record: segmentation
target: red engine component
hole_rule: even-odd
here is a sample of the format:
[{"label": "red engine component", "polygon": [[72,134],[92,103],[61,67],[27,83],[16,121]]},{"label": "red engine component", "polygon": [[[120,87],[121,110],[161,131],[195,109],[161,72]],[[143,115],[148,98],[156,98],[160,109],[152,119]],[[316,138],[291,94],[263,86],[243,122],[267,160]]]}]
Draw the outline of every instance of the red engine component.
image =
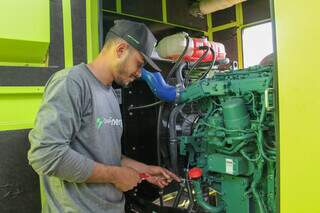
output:
[{"label": "red engine component", "polygon": [[193,167],[195,168],[190,169],[188,173],[189,179],[195,180],[196,179],[200,178],[202,175],[202,169],[197,167]]},{"label": "red engine component", "polygon": [[[188,47],[186,53],[183,58],[185,61],[189,61],[193,62],[199,59],[206,51],[206,49],[198,49],[204,46],[210,47],[214,50],[215,54],[215,60],[218,62],[226,60],[226,54],[224,44],[207,40],[207,38],[192,38],[188,37],[189,42],[187,43],[186,33],[179,33],[164,38],[160,41],[157,47],[157,51],[160,57],[173,60],[177,60],[182,53],[185,47],[188,43]],[[207,55],[202,59],[202,62],[211,62],[213,59],[213,53],[209,50]]]},{"label": "red engine component", "polygon": [[[203,46],[212,47],[215,53],[215,60],[217,61],[221,61],[225,59],[226,59],[226,54],[225,49],[223,44],[221,43],[210,41],[209,41],[205,38],[192,38],[193,46],[192,51],[193,49],[193,53],[191,56],[187,55],[184,56],[184,60],[187,61],[191,61],[193,62],[199,59],[206,51],[207,50],[199,49],[199,47]],[[200,61],[205,62],[211,62],[213,59],[213,55],[211,51],[209,50],[208,54]]]}]

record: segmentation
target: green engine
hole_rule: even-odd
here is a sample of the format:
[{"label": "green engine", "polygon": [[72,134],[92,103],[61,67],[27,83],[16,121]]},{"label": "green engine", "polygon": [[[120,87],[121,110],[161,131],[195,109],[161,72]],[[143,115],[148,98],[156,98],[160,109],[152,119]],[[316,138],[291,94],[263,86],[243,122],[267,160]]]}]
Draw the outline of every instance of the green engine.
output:
[{"label": "green engine", "polygon": [[170,120],[175,120],[178,112],[185,111],[183,118],[182,130],[187,130],[178,135],[174,128],[170,132],[170,153],[174,165],[175,157],[184,157],[186,161],[184,171],[188,174],[186,179],[191,188],[193,188],[194,204],[198,206],[201,212],[252,213],[271,213],[276,212],[276,186],[275,182],[276,170],[276,151],[274,121],[273,92],[273,66],[256,66],[247,69],[215,73],[213,77],[193,82],[180,93],[177,103],[170,116]]}]

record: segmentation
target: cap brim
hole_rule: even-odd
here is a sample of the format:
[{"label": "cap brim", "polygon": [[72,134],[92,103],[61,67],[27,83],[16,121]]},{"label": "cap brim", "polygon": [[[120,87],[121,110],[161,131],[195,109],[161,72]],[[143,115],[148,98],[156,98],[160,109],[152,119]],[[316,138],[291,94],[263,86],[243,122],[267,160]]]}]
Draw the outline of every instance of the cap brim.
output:
[{"label": "cap brim", "polygon": [[152,59],[144,54],[145,53],[139,52],[141,53],[148,64],[157,71],[160,72],[162,72],[162,70],[154,63]]}]

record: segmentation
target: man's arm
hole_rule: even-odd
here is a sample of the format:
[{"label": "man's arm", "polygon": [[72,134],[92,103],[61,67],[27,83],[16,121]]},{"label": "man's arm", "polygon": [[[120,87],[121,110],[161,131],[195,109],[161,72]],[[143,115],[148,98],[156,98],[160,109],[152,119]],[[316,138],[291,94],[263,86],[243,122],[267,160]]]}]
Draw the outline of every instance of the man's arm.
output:
[{"label": "man's arm", "polygon": [[162,188],[168,185],[173,179],[178,182],[180,182],[180,178],[173,173],[166,169],[158,166],[148,165],[145,164],[132,159],[122,155],[121,165],[127,167],[129,167],[136,170],[137,171],[141,174],[142,173],[146,174],[148,176],[146,180],[149,182]]},{"label": "man's arm", "polygon": [[140,173],[144,173],[147,169],[148,167],[149,166],[145,164],[137,161],[125,156],[126,155],[122,155],[121,164],[123,166],[129,167],[134,169],[138,172]]},{"label": "man's arm", "polygon": [[117,188],[121,191],[127,191],[131,189],[136,186],[140,181],[137,171],[131,168],[122,166],[121,167],[115,166],[110,166],[95,162],[93,170],[92,173],[88,179],[84,182],[93,183],[110,183],[114,184],[116,188]]}]

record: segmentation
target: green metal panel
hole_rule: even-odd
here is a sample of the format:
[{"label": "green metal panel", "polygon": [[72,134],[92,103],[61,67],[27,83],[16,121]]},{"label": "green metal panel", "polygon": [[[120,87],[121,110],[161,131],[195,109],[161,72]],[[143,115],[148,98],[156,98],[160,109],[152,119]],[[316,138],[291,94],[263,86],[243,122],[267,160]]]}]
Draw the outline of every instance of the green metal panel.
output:
[{"label": "green metal panel", "polygon": [[65,63],[65,67],[72,67],[73,65],[73,57],[72,30],[71,10],[71,4],[70,0],[62,0],[63,14],[63,20],[64,40],[64,47]]},{"label": "green metal panel", "polygon": [[210,171],[217,172],[225,174],[236,175],[245,175],[249,172],[249,168],[248,164],[245,160],[244,158],[224,155],[218,154],[211,154],[213,155],[209,155],[207,162],[209,172]]},{"label": "green metal panel", "polygon": [[8,1],[1,1],[0,8],[0,61],[8,63],[36,63],[41,64],[45,63],[50,40],[50,28],[49,5],[49,0],[33,0],[32,4],[28,1],[14,0]]},{"label": "green metal panel", "polygon": [[249,199],[247,195],[246,196],[246,191],[249,184],[247,178],[239,177],[235,177],[227,175],[222,176],[222,186],[221,186],[224,193],[223,193],[222,197],[226,204],[226,212],[231,213],[246,213],[250,212],[249,209]]},{"label": "green metal panel", "polygon": [[87,30],[87,60],[89,64],[99,53],[99,40],[98,42],[99,36],[98,24],[99,12],[99,6],[98,8],[99,1],[97,0],[86,0],[86,4],[87,24],[86,28]]},{"label": "green metal panel", "polygon": [[41,101],[43,92],[43,87],[0,87],[0,104],[1,108],[0,115],[0,131],[18,129],[25,129],[33,127],[33,123]]},{"label": "green metal panel", "polygon": [[167,23],[167,0],[162,0],[162,8],[163,22],[166,23]]}]

